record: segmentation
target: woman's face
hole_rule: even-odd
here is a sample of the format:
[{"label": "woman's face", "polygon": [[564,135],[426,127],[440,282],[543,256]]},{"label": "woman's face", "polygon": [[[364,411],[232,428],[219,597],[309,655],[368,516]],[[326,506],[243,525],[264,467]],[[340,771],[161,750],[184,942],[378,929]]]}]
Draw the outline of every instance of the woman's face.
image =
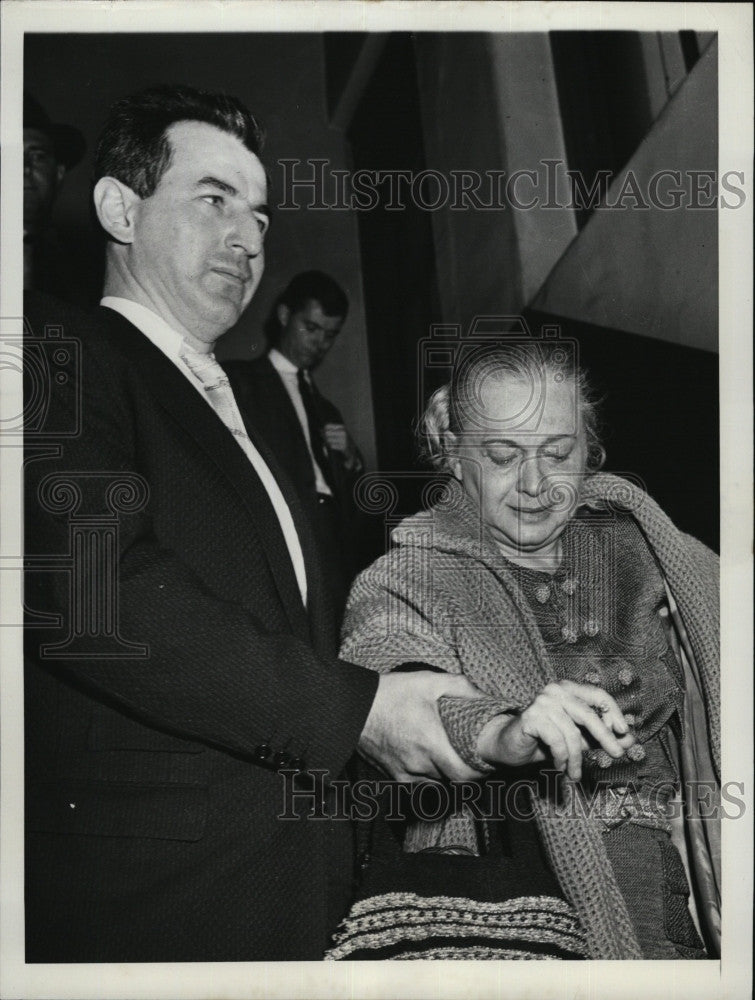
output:
[{"label": "woman's face", "polygon": [[478,502],[482,518],[505,553],[514,558],[523,555],[547,555],[555,551],[558,538],[573,514],[586,461],[587,449],[576,386],[573,380],[546,373],[527,380],[509,375],[487,378],[479,384],[474,414],[467,412],[462,433],[452,440],[452,467],[468,495]]}]

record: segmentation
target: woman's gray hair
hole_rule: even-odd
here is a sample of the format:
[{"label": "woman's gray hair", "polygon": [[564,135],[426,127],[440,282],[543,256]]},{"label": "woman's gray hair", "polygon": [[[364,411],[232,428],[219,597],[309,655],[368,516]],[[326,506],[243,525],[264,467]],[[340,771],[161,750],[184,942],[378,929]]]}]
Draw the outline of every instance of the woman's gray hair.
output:
[{"label": "woman's gray hair", "polygon": [[468,422],[481,412],[480,388],[489,378],[499,378],[506,375],[535,384],[535,379],[550,374],[560,381],[566,377],[576,385],[581,420],[586,436],[587,449],[586,470],[595,473],[605,462],[605,450],[600,439],[597,403],[585,372],[576,364],[567,345],[559,341],[519,340],[513,342],[498,341],[494,344],[472,346],[457,359],[450,381],[432,393],[417,429],[421,457],[439,471],[450,471],[451,456],[446,433],[459,434]]}]

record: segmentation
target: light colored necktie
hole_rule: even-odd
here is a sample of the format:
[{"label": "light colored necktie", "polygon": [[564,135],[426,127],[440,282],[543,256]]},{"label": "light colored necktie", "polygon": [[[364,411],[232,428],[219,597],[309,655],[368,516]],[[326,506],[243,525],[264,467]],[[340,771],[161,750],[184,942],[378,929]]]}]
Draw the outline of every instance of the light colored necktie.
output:
[{"label": "light colored necktie", "polygon": [[204,389],[206,397],[225,425],[238,440],[244,450],[248,437],[227,376],[213,354],[201,354],[185,345],[181,352],[181,359],[201,383]]},{"label": "light colored necktie", "polygon": [[240,412],[227,376],[212,353],[201,354],[184,343],[180,353],[181,360],[201,384],[209,402],[225,425],[234,436],[259,476],[277,515],[292,562],[302,600],[306,608],[307,596],[307,586],[306,569],[301,545],[289,507],[271,470],[246,432]]}]

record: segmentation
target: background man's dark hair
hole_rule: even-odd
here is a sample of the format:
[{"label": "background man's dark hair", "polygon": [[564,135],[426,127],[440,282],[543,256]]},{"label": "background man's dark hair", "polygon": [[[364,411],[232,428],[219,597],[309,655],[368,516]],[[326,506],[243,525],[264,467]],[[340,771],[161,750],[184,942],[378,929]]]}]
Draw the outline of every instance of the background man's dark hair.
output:
[{"label": "background man's dark hair", "polygon": [[349,307],[349,302],[345,293],[335,280],[323,272],[316,270],[310,270],[296,275],[281,294],[277,298],[265,323],[264,330],[269,346],[274,346],[280,338],[281,326],[277,316],[277,310],[280,305],[286,305],[292,313],[302,309],[309,300],[316,300],[320,305],[323,313],[329,317],[339,317],[345,320]]},{"label": "background man's dark hair", "polygon": [[160,85],[143,90],[120,100],[113,105],[100,136],[95,156],[94,182],[105,176],[112,176],[126,184],[141,198],[151,197],[170,163],[173,152],[165,132],[172,124],[183,121],[194,121],[206,123],[235,136],[255,155],[260,155],[264,140],[264,130],[252,113],[237,99],[228,95],[205,92],[184,85]]}]

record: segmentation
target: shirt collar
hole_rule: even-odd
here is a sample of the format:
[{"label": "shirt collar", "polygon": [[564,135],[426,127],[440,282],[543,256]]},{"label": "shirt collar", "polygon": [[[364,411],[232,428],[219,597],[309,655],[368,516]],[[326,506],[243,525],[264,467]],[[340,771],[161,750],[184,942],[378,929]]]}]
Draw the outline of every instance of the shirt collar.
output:
[{"label": "shirt collar", "polygon": [[147,307],[136,301],[116,296],[105,296],[100,300],[100,305],[111,309],[121,314],[135,326],[157,347],[169,358],[175,362],[179,361],[182,353],[187,348],[191,348],[180,333],[175,330],[157,314]]},{"label": "shirt collar", "polygon": [[275,369],[282,375],[296,375],[299,369],[287,358],[279,351],[273,347],[268,354],[268,358]]}]

